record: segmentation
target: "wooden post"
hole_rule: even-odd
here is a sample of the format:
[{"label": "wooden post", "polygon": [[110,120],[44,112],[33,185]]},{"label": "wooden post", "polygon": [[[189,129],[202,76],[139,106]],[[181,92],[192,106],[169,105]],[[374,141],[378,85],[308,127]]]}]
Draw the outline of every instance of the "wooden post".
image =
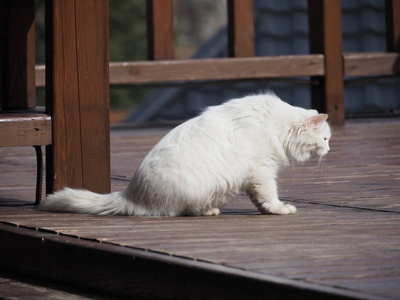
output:
[{"label": "wooden post", "polygon": [[254,34],[254,27],[253,4],[253,0],[228,0],[228,55],[231,57],[251,57],[255,55]]},{"label": "wooden post", "polygon": [[400,1],[396,0],[385,0],[386,18],[386,32],[387,52],[400,52]]},{"label": "wooden post", "polygon": [[173,19],[173,5],[172,0],[147,0],[147,13],[148,57],[149,60],[170,60],[174,59],[174,42]]},{"label": "wooden post", "polygon": [[308,0],[309,18],[309,33],[310,53],[322,53],[324,56],[324,65],[325,73],[324,77],[314,77],[313,79],[318,81],[319,84],[311,87],[312,103],[313,107],[322,112],[328,113],[330,122],[336,124],[343,124],[345,120],[344,85],[343,77],[344,73],[342,50],[341,10],[340,0]]},{"label": "wooden post", "polygon": [[53,144],[47,147],[47,192],[51,193],[64,187],[83,188],[102,193],[110,192],[109,84],[108,76],[109,72],[108,33],[108,0],[46,0],[46,109],[52,116]]},{"label": "wooden post", "polygon": [[34,0],[6,0],[1,2],[0,7],[0,106],[4,109],[9,109],[32,108],[36,106],[35,67],[35,33],[34,10]]}]

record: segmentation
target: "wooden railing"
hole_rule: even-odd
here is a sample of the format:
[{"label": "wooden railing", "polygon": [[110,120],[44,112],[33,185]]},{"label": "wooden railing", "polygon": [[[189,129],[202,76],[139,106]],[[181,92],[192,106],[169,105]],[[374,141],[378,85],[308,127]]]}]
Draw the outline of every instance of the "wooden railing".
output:
[{"label": "wooden railing", "polygon": [[[341,9],[340,0],[308,0],[310,55],[295,55],[255,57],[253,3],[249,0],[228,0],[228,58],[174,60],[174,52],[172,0],[148,0],[148,61],[108,63],[108,2],[104,0],[46,0],[46,30],[47,68],[36,66],[36,86],[44,86],[46,76],[46,112],[51,115],[52,129],[52,144],[48,148],[48,191],[56,190],[64,186],[82,187],[101,192],[109,192],[109,136],[108,113],[108,84],[137,84],[181,81],[275,78],[310,76],[316,84],[311,86],[312,106],[329,114],[331,123],[343,124],[345,120],[344,91],[344,76],[359,76],[394,75],[400,73],[400,0],[385,0],[387,53],[342,53]],[[33,6],[33,0],[10,0],[1,2],[0,11],[6,10],[17,18],[6,24],[3,17],[1,37],[10,43],[9,49],[0,48],[0,63],[10,68],[0,73],[0,81],[4,89],[0,89],[1,108],[26,108],[34,106],[30,97],[35,78],[31,56],[32,46],[31,35],[11,40],[15,35],[13,21],[24,20],[30,24],[31,9],[26,8],[26,2]],[[6,84],[22,81],[24,94],[20,97],[11,96],[17,89],[11,84]],[[18,60],[24,68],[17,70],[12,64],[5,64],[6,58]],[[13,59],[13,48],[18,54]]]},{"label": "wooden railing", "polygon": [[[344,76],[370,76],[393,75],[400,73],[399,26],[399,1],[386,0],[387,52],[373,53],[342,53],[341,13],[339,0],[309,0],[309,31],[310,49],[311,55],[292,55],[255,57],[253,10],[252,1],[244,0],[228,0],[228,52],[231,58],[227,58],[192,60],[174,60],[174,54],[172,0],[161,0],[157,1],[148,1],[148,52],[149,61],[129,62],[110,62],[110,84],[140,84],[181,81],[247,79],[270,78],[281,78],[303,76],[310,76],[318,85],[311,85],[312,97],[312,106],[317,109],[329,113],[331,122],[337,124],[343,124],[345,120],[344,93]],[[44,85],[44,68],[40,66],[37,70],[38,86]]]}]

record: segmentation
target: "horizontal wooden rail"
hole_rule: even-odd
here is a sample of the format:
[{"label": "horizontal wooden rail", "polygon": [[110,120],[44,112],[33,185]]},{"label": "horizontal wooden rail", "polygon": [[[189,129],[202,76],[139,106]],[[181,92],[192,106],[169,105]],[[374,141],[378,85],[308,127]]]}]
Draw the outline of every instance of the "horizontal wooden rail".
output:
[{"label": "horizontal wooden rail", "polygon": [[3,147],[25,146],[38,145],[48,145],[52,143],[51,124],[51,116],[46,114],[35,109],[30,110],[14,112],[0,113],[0,146]]},{"label": "horizontal wooden rail", "polygon": [[[157,82],[190,81],[207,80],[249,79],[262,78],[273,78],[307,76],[316,76],[324,74],[323,59],[323,55],[315,54],[316,55],[277,56],[263,57],[241,58],[198,59],[194,60],[158,61],[116,62],[110,62],[110,84],[139,84]],[[37,86],[44,86],[44,76],[40,73],[44,72],[43,66],[37,66]]]},{"label": "horizontal wooden rail", "polygon": [[323,55],[299,55],[297,56],[253,57],[254,58],[234,58],[212,59],[190,60],[165,61],[153,62],[130,62],[114,63],[110,64],[110,84],[132,84],[156,82],[188,81],[209,80],[268,78],[291,77],[301,76],[323,75]]},{"label": "horizontal wooden rail", "polygon": [[368,76],[387,75],[391,75],[400,74],[400,53],[369,52],[365,53],[343,53],[344,61],[344,68],[345,76]]},{"label": "horizontal wooden rail", "polygon": [[[305,76],[324,76],[323,55],[316,54],[314,55],[278,56],[242,58],[204,59],[192,60],[158,61],[116,62],[110,62],[110,84],[140,84],[156,82],[190,81],[203,80],[253,79],[258,78],[275,78]],[[345,76],[372,76],[400,74],[400,53],[373,52],[363,53],[343,53]],[[36,65],[36,87],[45,87],[45,65]]]}]

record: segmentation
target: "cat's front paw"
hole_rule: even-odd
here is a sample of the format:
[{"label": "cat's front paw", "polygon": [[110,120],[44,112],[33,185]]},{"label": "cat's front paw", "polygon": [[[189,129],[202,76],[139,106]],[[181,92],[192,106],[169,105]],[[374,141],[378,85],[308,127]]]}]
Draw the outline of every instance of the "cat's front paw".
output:
[{"label": "cat's front paw", "polygon": [[288,204],[282,204],[282,205],[278,207],[276,212],[274,213],[283,215],[286,214],[295,214],[297,210],[295,206]]},{"label": "cat's front paw", "polygon": [[218,216],[220,214],[220,210],[217,208],[212,208],[208,210],[203,212],[202,215],[205,216]]},{"label": "cat's front paw", "polygon": [[295,206],[289,204],[285,204],[281,202],[277,204],[271,205],[266,202],[265,202],[259,207],[259,211],[263,214],[275,214],[282,215],[295,214],[297,210]]}]

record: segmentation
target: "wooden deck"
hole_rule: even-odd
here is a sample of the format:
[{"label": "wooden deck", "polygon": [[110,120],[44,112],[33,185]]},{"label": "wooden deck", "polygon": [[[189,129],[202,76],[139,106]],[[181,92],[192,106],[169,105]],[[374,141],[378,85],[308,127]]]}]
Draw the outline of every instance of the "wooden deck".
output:
[{"label": "wooden deck", "polygon": [[[33,148],[0,148],[0,270],[7,273],[33,275],[46,280],[103,292],[115,296],[133,296],[171,298],[184,298],[243,299],[276,297],[351,299],[400,299],[400,119],[348,122],[344,127],[334,127],[330,153],[318,168],[315,161],[285,170],[280,177],[280,197],[297,206],[299,212],[293,216],[261,216],[246,196],[239,197],[223,209],[223,215],[215,217],[150,218],[59,214],[36,211],[32,205],[35,193],[35,154]],[[111,133],[111,157],[112,191],[123,189],[144,155],[169,130],[165,128],[113,129]]]}]

